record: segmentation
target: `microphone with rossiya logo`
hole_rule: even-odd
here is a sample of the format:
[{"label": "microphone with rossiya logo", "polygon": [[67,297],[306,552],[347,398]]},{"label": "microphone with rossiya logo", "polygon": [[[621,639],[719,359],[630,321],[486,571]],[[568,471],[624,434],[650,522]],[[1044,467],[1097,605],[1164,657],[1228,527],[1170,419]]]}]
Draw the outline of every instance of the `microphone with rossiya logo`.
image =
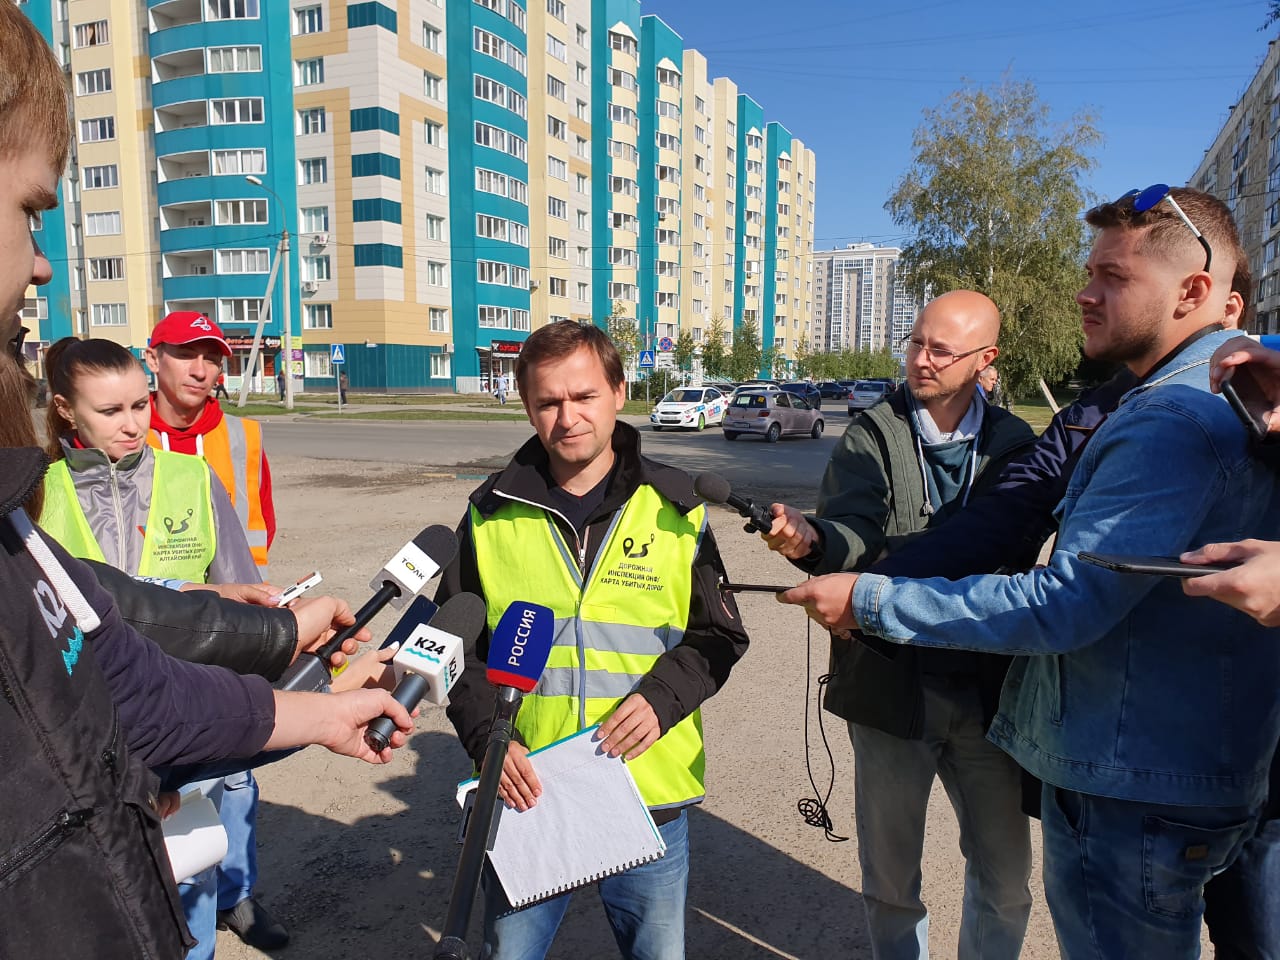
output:
[{"label": "microphone with rossiya logo", "polygon": [[475,792],[475,802],[468,823],[439,944],[434,956],[438,960],[465,960],[468,956],[465,940],[473,903],[478,889],[486,852],[492,843],[499,811],[498,790],[515,720],[524,695],[535,688],[546,666],[554,640],[554,614],[549,608],[535,603],[515,602],[508,606],[491,633],[487,660],[486,679],[497,688],[497,699],[487,747]]}]

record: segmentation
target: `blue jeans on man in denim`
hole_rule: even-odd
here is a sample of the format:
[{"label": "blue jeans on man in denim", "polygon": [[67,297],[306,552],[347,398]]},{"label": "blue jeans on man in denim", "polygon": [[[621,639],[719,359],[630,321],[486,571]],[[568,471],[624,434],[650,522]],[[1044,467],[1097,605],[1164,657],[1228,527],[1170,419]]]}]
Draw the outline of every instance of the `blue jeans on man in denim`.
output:
[{"label": "blue jeans on man in denim", "polygon": [[[679,817],[658,827],[667,848],[663,858],[605,879],[596,884],[607,917],[624,960],[683,960],[685,953],[685,909],[689,869],[688,812],[683,810]],[[571,892],[511,913],[497,877],[487,867],[483,878],[485,905],[483,960],[541,960],[549,950],[572,897]]]},{"label": "blue jeans on man in denim", "polygon": [[[1258,810],[1240,806],[1176,806],[1113,799],[1060,788],[1046,783],[1042,789],[1043,868],[1045,892],[1063,960],[1158,957],[1162,960],[1195,960],[1199,957],[1205,883],[1232,863],[1256,826]],[[1120,878],[1133,878],[1133,882],[1116,882]]]},{"label": "blue jeans on man in denim", "polygon": [[923,682],[925,722],[921,740],[906,739],[863,725],[849,724],[855,755],[855,810],[864,899],[875,960],[917,960],[928,956],[928,913],[920,898],[921,869],[928,802],[935,776],[943,781],[960,826],[960,846],[966,860],[965,887],[958,952],[959,960],[1016,960],[1020,953],[1030,913],[1031,846],[1028,821],[1021,809],[1021,771],[1008,755],[985,739],[986,724],[976,682],[924,675]]},{"label": "blue jeans on man in denim", "polygon": [[[193,937],[198,941],[186,956],[186,960],[213,960],[215,947],[217,915],[217,866],[212,866],[177,884],[187,924]],[[218,778],[196,784],[195,788],[209,798],[217,809],[221,807],[224,780]]]}]

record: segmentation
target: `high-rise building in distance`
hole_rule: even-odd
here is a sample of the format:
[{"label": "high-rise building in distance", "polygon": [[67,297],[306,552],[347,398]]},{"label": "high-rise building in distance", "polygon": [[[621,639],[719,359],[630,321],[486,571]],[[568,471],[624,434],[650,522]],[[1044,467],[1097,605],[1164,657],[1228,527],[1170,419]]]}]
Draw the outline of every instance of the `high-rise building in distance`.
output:
[{"label": "high-rise building in distance", "polygon": [[[375,0],[351,3],[245,0],[31,0],[23,6],[67,67],[76,137],[59,207],[36,236],[55,262],[55,282],[32,293],[27,312],[43,344],[66,334],[108,337],[139,351],[158,317],[174,309],[199,309],[222,324],[237,352],[227,367],[233,386],[244,372],[254,329],[266,310],[265,377],[275,374],[286,311],[291,318],[296,377],[332,390],[331,344],[343,344],[352,389],[474,391],[515,366],[525,336],[542,323],[565,318],[604,324],[615,311],[636,319],[644,346],[657,349],[687,331],[697,343],[720,317],[729,331],[752,319],[766,346],[789,358],[810,341],[815,154],[728,79],[708,77],[706,60],[633,0]],[[282,230],[290,233],[289,288],[278,270],[269,307],[264,301]]]},{"label": "high-rise building in distance", "polygon": [[814,334],[811,348],[816,352],[839,352],[847,350],[878,350],[888,348],[896,355],[902,355],[901,341],[909,334],[919,309],[919,303],[908,294],[898,269],[901,250],[895,247],[878,247],[870,243],[856,243],[839,250],[815,252],[813,256],[815,293]]}]

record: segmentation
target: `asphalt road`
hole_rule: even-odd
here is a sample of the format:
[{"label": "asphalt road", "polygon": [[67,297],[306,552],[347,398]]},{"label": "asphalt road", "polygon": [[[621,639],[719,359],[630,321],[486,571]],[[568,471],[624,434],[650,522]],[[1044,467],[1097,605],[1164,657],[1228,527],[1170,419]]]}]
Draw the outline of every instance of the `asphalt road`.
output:
[{"label": "asphalt road", "polygon": [[[492,421],[406,421],[270,420],[266,427],[268,449],[272,456],[404,464],[424,468],[423,473],[440,472],[465,478],[482,476],[501,467],[532,432],[527,423]],[[787,438],[773,445],[751,437],[728,443],[717,426],[700,433],[692,431],[652,431],[637,418],[644,454],[695,474],[710,471],[724,476],[738,494],[767,502],[779,498],[803,508],[812,507],[818,485],[832,448],[848,420],[842,413],[828,422],[828,433],[819,439]]]}]

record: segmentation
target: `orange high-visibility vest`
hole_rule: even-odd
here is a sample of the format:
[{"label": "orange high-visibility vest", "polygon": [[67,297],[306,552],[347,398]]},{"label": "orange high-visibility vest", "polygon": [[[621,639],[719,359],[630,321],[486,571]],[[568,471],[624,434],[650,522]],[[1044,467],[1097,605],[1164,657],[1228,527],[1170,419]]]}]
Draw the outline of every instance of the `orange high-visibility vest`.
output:
[{"label": "orange high-visibility vest", "polygon": [[[196,453],[205,459],[225,487],[243,528],[255,562],[261,567],[268,564],[268,532],[261,501],[262,437],[260,424],[254,420],[224,415],[217,428],[196,437]],[[154,429],[148,432],[148,445],[158,449],[168,449],[167,444]]]}]

